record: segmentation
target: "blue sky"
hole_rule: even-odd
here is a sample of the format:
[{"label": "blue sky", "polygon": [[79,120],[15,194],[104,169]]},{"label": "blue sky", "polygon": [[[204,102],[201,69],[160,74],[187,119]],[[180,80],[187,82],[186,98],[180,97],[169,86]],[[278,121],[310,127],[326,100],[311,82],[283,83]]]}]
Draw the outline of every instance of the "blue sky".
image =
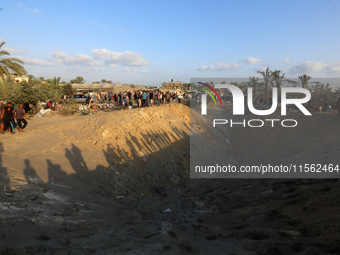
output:
[{"label": "blue sky", "polygon": [[105,79],[117,82],[159,86],[170,78],[184,82],[189,82],[191,77],[241,77],[258,76],[257,71],[264,70],[267,65],[271,70],[276,69],[286,73],[286,77],[295,77],[305,73],[313,77],[340,77],[340,5],[339,1],[324,0],[300,1],[251,1],[213,1],[146,1],[62,1],[23,1],[3,0],[0,4],[0,20],[3,25],[0,34],[0,41],[7,41],[3,47],[14,56],[24,60],[26,70],[37,77],[53,78],[60,75],[65,82],[82,75],[88,83]]}]

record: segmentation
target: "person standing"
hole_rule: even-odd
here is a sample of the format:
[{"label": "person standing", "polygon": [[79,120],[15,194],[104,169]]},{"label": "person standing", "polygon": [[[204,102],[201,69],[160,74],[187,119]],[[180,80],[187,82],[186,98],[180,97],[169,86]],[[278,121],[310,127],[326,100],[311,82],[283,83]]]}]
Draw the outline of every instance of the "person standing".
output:
[{"label": "person standing", "polygon": [[[17,122],[19,127],[19,132],[21,132],[26,128],[27,124],[27,119],[26,112],[22,103],[21,105],[20,103],[19,108],[15,109],[16,117]],[[22,127],[22,123],[24,124]]]},{"label": "person standing", "polygon": [[158,101],[158,106],[159,106],[162,99],[162,94],[159,90],[157,95]]},{"label": "person standing", "polygon": [[153,106],[154,100],[154,92],[152,91],[150,91],[150,105]]},{"label": "person standing", "polygon": [[183,97],[182,92],[180,92],[178,96],[178,103],[181,103],[181,101]]},{"label": "person standing", "polygon": [[4,128],[3,113],[5,106],[2,102],[1,100],[0,102],[0,130],[1,132]]},{"label": "person standing", "polygon": [[145,106],[150,107],[150,95],[148,91],[147,93],[147,97],[146,101],[147,105]]},{"label": "person standing", "polygon": [[122,103],[122,96],[121,92],[119,92],[118,97],[119,101],[119,105],[123,104]]},{"label": "person standing", "polygon": [[14,134],[14,128],[12,128],[11,122],[13,118],[14,110],[11,103],[8,103],[7,106],[5,106],[3,110],[3,115],[4,127],[3,131],[0,132],[2,133],[6,133],[4,132],[8,129],[10,129],[11,133]]},{"label": "person standing", "polygon": [[147,95],[145,91],[143,91],[142,96],[142,106],[145,107],[146,107],[146,103]]}]

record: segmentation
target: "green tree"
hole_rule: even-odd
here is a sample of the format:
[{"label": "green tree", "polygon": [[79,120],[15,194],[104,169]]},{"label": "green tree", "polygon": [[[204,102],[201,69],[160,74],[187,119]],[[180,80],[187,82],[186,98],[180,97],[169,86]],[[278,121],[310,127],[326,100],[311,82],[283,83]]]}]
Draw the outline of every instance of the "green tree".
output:
[{"label": "green tree", "polygon": [[247,87],[251,87],[252,89],[253,94],[252,92],[252,95],[254,99],[256,96],[257,91],[258,87],[259,87],[264,84],[259,82],[259,78],[254,76],[253,77],[249,77],[249,81],[245,82],[245,83]]},{"label": "green tree", "polygon": [[274,86],[276,86],[280,92],[281,84],[283,83],[283,79],[284,79],[285,74],[284,72],[281,76],[281,72],[280,70],[276,70],[272,72],[273,82]]},{"label": "green tree", "polygon": [[44,94],[39,93],[38,89],[32,84],[28,82],[24,81],[21,82],[16,84],[14,91],[11,96],[10,99],[14,104],[24,103],[35,104],[39,102],[40,101],[45,99],[43,95]]},{"label": "green tree", "polygon": [[108,80],[107,82],[108,84],[112,84],[114,83],[110,80]]},{"label": "green tree", "polygon": [[82,84],[86,82],[84,78],[80,76],[77,76],[76,78],[70,81],[72,85],[73,84],[75,83],[78,84]]},{"label": "green tree", "polygon": [[51,84],[52,89],[56,90],[61,88],[60,87],[59,85],[61,77],[55,77],[52,79],[48,79],[47,82],[50,86]]},{"label": "green tree", "polygon": [[63,95],[69,95],[74,94],[74,89],[70,83],[66,83],[68,84],[63,85],[61,89],[62,96]]},{"label": "green tree", "polygon": [[14,93],[15,86],[16,84],[13,77],[11,76],[5,76],[4,79],[0,79],[0,100],[10,100],[11,95]]},{"label": "green tree", "polygon": [[102,84],[103,82],[103,84],[107,82],[107,80],[106,79],[102,79],[101,82]]},{"label": "green tree", "polygon": [[5,43],[6,42],[1,42],[0,45],[0,78],[3,79],[4,79],[5,76],[10,76],[10,74],[11,72],[16,74],[20,76],[28,74],[27,73],[27,72],[23,66],[24,62],[21,60],[17,58],[9,57],[4,57],[10,55],[9,51],[1,50],[1,48]]},{"label": "green tree", "polygon": [[270,71],[268,67],[267,67],[265,71],[259,71],[256,73],[260,73],[263,77],[265,86],[265,98],[267,99],[269,84],[270,84],[273,73]]},{"label": "green tree", "polygon": [[28,77],[28,83],[32,84],[34,86],[41,83],[41,80],[40,79],[35,77],[31,74],[29,74]]},{"label": "green tree", "polygon": [[301,82],[303,88],[307,88],[308,86],[308,81],[313,77],[311,77],[306,74],[302,74],[304,75],[298,76],[298,77]]}]

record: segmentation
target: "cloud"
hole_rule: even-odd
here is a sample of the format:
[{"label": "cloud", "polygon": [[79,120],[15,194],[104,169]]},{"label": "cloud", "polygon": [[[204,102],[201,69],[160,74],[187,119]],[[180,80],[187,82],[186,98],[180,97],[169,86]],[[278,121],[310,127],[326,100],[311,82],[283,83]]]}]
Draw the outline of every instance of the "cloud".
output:
[{"label": "cloud", "polygon": [[78,54],[70,56],[66,62],[66,64],[71,65],[92,65],[98,65],[99,63],[91,57],[85,54]]},{"label": "cloud", "polygon": [[0,38],[0,42],[7,42],[7,40],[1,37]]},{"label": "cloud", "polygon": [[91,57],[85,54],[81,54],[69,55],[66,53],[59,51],[54,51],[51,55],[56,63],[60,64],[73,65],[89,66],[93,66],[100,65],[100,63]]},{"label": "cloud", "polygon": [[120,64],[126,66],[144,66],[148,65],[148,64],[147,60],[142,57],[142,54],[135,52],[128,51],[120,52],[113,52],[109,50],[105,49],[94,49],[91,51],[93,54],[95,59],[105,59],[105,63],[108,65],[115,64]]},{"label": "cloud", "polygon": [[4,46],[3,50],[7,51],[12,54],[23,54],[27,53],[27,50],[25,49],[17,49],[5,47]]},{"label": "cloud", "polygon": [[49,61],[45,61],[32,58],[34,59],[32,59],[21,57],[16,57],[22,60],[26,64],[30,65],[45,66],[55,66],[55,63]]},{"label": "cloud", "polygon": [[33,9],[32,12],[36,14],[41,14],[41,12],[37,9]]},{"label": "cloud", "polygon": [[311,73],[315,73],[327,67],[327,65],[323,63],[315,61],[316,62],[308,62],[302,63],[293,67],[289,70],[289,73],[294,74],[300,74]]},{"label": "cloud", "polygon": [[263,59],[259,59],[250,57],[248,58],[247,58],[243,60],[239,61],[241,62],[251,64],[255,64],[259,63],[263,61]]},{"label": "cloud", "polygon": [[108,58],[109,55],[113,53],[115,53],[111,51],[106,49],[100,49],[102,50],[97,49],[94,49],[90,51],[93,53],[95,59],[104,59]]},{"label": "cloud", "polygon": [[130,68],[126,68],[125,67],[124,72],[135,72],[141,74],[146,74],[150,73],[149,71],[145,70],[141,70],[137,67],[134,67]]},{"label": "cloud", "polygon": [[284,58],[285,62],[289,64],[291,61],[289,58]]},{"label": "cloud", "polygon": [[237,64],[232,65],[224,63],[218,63],[215,65],[208,66],[204,65],[199,68],[198,67],[198,71],[222,71],[235,70],[239,69],[239,65]]},{"label": "cloud", "polygon": [[55,62],[62,64],[62,63],[66,62],[68,58],[68,54],[60,51],[55,50],[57,51],[55,51],[50,55],[54,58]]},{"label": "cloud", "polygon": [[335,73],[340,74],[340,62],[338,62],[336,63],[331,65],[326,68],[326,72],[329,73]]}]

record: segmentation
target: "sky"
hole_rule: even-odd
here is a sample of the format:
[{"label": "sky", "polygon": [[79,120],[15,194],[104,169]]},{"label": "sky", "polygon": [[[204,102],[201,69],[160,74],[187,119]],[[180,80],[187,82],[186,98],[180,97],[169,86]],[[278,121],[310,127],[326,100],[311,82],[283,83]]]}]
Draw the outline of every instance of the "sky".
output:
[{"label": "sky", "polygon": [[272,70],[281,70],[285,77],[296,77],[303,74],[307,74],[313,77],[340,77],[340,2],[335,0],[301,0],[297,1],[285,0],[278,1],[272,0],[243,0],[227,1],[177,0],[97,1],[61,1],[24,1],[2,0],[0,4],[0,21],[2,25],[0,32],[0,40],[7,43],[0,49],[9,51],[10,56],[23,59],[27,72],[37,77],[51,78],[60,76],[62,81],[67,82],[80,75],[89,83],[104,79],[116,82],[153,86],[159,86],[171,78],[176,81],[189,82],[192,77],[232,78],[261,77],[256,71],[263,71],[267,66]]}]

